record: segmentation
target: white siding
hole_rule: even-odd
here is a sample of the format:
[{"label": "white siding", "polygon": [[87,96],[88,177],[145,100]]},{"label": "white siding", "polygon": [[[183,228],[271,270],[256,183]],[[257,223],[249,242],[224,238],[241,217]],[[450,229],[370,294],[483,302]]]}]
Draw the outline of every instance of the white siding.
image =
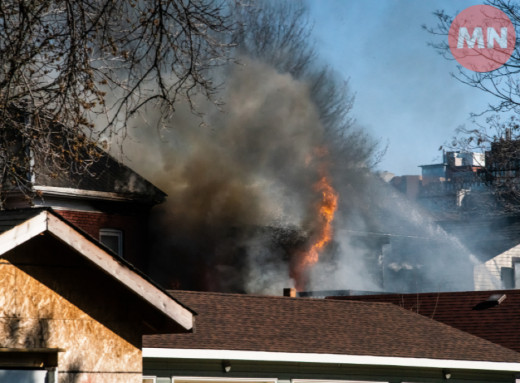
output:
[{"label": "white siding", "polygon": [[520,258],[520,245],[518,245],[502,253],[482,264],[478,265],[474,268],[474,276],[475,290],[486,290],[501,289],[506,287],[501,280],[501,270],[503,267],[508,268],[513,268],[513,258]]}]

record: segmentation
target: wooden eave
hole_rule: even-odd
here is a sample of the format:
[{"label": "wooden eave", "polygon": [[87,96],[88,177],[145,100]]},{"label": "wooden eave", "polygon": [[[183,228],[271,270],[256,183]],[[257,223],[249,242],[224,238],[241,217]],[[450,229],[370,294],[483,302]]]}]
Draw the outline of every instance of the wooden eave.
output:
[{"label": "wooden eave", "polygon": [[93,200],[118,201],[123,202],[134,202],[159,203],[163,202],[164,196],[154,198],[136,193],[127,193],[107,192],[82,189],[47,186],[34,185],[33,190],[43,196],[80,199]]},{"label": "wooden eave", "polygon": [[39,235],[48,233],[73,249],[89,262],[106,273],[117,282],[123,285],[134,294],[145,301],[185,330],[190,331],[193,327],[193,313],[180,304],[165,292],[134,270],[125,262],[118,259],[72,226],[48,210],[44,210],[0,234],[0,257],[11,250]]}]

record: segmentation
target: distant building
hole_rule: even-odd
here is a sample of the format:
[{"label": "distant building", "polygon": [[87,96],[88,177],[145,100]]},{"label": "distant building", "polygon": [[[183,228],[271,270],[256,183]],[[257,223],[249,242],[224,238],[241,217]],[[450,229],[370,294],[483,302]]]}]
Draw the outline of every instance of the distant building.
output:
[{"label": "distant building", "polygon": [[444,163],[435,164],[423,165],[420,166],[422,171],[421,170],[423,180],[425,184],[432,182],[440,182],[445,181],[446,177],[446,173],[447,165]]},{"label": "distant building", "polygon": [[406,195],[409,199],[414,200],[418,198],[420,191],[421,193],[422,181],[423,180],[422,176],[414,175],[405,175],[403,176],[399,176],[393,177],[389,183],[402,193]]},{"label": "distant building", "polygon": [[520,140],[511,140],[508,136],[492,143],[490,149],[484,153],[466,152],[445,152],[441,163],[420,166],[422,170],[422,181],[418,192],[408,190],[407,184],[391,183],[399,190],[409,197],[416,195],[413,199],[435,218],[436,222],[448,233],[454,236],[474,255],[477,262],[474,271],[474,288],[478,290],[512,288],[520,288],[520,232],[518,208],[514,206],[518,201],[516,189],[520,183]]},{"label": "distant building", "polygon": [[520,182],[520,140],[502,139],[492,143],[490,150],[486,152],[486,161],[487,165],[486,180],[495,184],[500,185],[510,183],[518,185]]},{"label": "distant building", "polygon": [[485,166],[485,153],[467,152],[452,151],[443,153],[443,162],[438,164],[422,165],[420,166],[422,170],[423,184],[427,184],[433,182],[451,182],[474,183],[480,176],[481,171]]},{"label": "distant building", "polygon": [[481,189],[485,181],[484,173],[486,158],[485,153],[451,151],[443,153],[443,159],[441,163],[420,165],[422,175],[412,175],[396,176],[387,181],[411,200],[419,200],[420,204],[432,212],[437,212],[454,209],[461,206],[466,195],[473,189]]}]

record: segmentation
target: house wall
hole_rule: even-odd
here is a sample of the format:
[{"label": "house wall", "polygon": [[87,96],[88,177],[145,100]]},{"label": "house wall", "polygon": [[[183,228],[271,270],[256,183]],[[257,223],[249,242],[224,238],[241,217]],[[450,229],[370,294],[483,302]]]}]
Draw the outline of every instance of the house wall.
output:
[{"label": "house wall", "polygon": [[520,244],[514,247],[475,267],[474,272],[474,281],[476,290],[492,290],[508,288],[512,288],[515,286],[506,286],[507,282],[503,278],[513,266],[513,258],[520,258]]},{"label": "house wall", "polygon": [[55,211],[67,220],[94,238],[99,240],[99,233],[101,228],[109,228],[121,230],[123,234],[123,258],[138,268],[144,270],[146,266],[146,260],[142,257],[146,253],[148,214],[140,209],[129,206],[126,210],[126,214],[120,211],[115,212],[93,211],[88,211],[56,209]]},{"label": "house wall", "polygon": [[[162,359],[162,360],[150,358],[144,360],[144,376],[156,377],[156,383],[247,383],[247,379],[251,379],[248,383],[265,383],[269,380],[273,380],[278,383],[295,383],[299,380],[306,380],[306,383],[327,383],[327,381],[335,381],[334,383],[363,381],[370,382],[387,382],[391,383],[414,382],[445,382],[442,369],[382,366],[326,364],[243,361],[229,361],[231,368],[230,373],[224,373],[221,360]],[[506,372],[493,372],[482,370],[477,371],[467,370],[451,370],[451,381],[458,382],[514,382],[513,374]],[[185,379],[197,377],[200,379]]]},{"label": "house wall", "polygon": [[[59,383],[141,383],[142,372],[141,334],[139,324],[131,315],[132,302],[126,302],[118,289],[110,286],[100,273],[77,260],[72,252],[61,246],[53,245],[55,241],[43,236],[32,242],[23,244],[0,260],[0,348],[29,351],[59,348],[57,366]],[[4,354],[0,353],[0,361]]]}]

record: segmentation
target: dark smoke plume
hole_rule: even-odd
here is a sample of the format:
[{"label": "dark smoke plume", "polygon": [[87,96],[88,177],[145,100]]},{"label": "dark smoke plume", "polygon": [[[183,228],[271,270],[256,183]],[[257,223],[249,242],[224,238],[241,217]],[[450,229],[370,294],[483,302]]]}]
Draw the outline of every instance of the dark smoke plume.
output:
[{"label": "dark smoke plume", "polygon": [[[313,186],[321,177],[324,169],[331,175],[333,187],[359,190],[361,183],[358,174],[364,174],[371,161],[375,145],[364,133],[354,128],[350,112],[352,101],[346,83],[337,80],[329,69],[318,62],[309,39],[310,32],[305,8],[298,2],[258,2],[255,8],[242,7],[235,12],[240,27],[236,38],[239,44],[236,51],[238,64],[229,66],[216,75],[224,85],[219,96],[223,103],[220,111],[209,101],[201,100],[196,109],[206,112],[203,118],[193,115],[188,105],[179,104],[173,119],[154,136],[142,124],[154,125],[158,111],[151,110],[135,123],[134,139],[126,142],[126,153],[132,161],[131,165],[168,193],[167,203],[160,208],[153,220],[154,247],[150,269],[151,274],[166,286],[196,289],[277,293],[293,283],[289,278],[291,261],[297,251],[305,250],[309,240],[317,230],[317,204],[322,196]],[[349,198],[342,205],[348,205],[353,198]]]},{"label": "dark smoke plume", "polygon": [[[322,195],[314,186],[325,172],[338,196],[338,207],[333,224],[333,241],[326,246],[317,265],[308,272],[307,288],[323,288],[376,290],[389,286],[404,291],[414,289],[421,281],[438,286],[438,274],[427,268],[445,264],[453,252],[464,253],[446,236],[439,237],[444,246],[440,258],[433,247],[424,246],[425,239],[439,235],[434,222],[422,220],[369,171],[378,158],[376,143],[356,126],[351,116],[352,99],[346,83],[339,81],[329,69],[319,63],[310,44],[305,9],[293,2],[260,2],[255,12],[236,12],[243,28],[238,35],[237,64],[229,66],[216,75],[225,84],[219,97],[223,102],[219,110],[210,102],[201,99],[196,109],[206,111],[203,117],[195,116],[188,105],[179,104],[173,119],[156,131],[142,129],[143,125],[156,126],[158,111],[151,110],[135,122],[131,140],[125,142],[129,164],[169,194],[167,202],[158,208],[151,222],[153,248],[150,253],[150,275],[168,288],[279,294],[283,288],[295,285],[290,277],[295,255],[308,248],[309,241],[318,230],[317,207]],[[390,238],[406,239],[410,233],[419,240],[412,245],[403,240],[389,247]],[[465,276],[469,275],[468,256],[463,253]],[[468,285],[465,281],[454,288]]]},{"label": "dark smoke plume", "polygon": [[[296,248],[305,241],[301,238],[313,231],[315,202],[319,197],[312,186],[318,179],[318,168],[331,159],[316,155],[316,149],[326,145],[327,138],[316,106],[312,101],[308,85],[265,64],[243,58],[241,66],[234,67],[227,79],[224,112],[214,111],[208,118],[208,125],[200,126],[200,120],[187,111],[178,111],[176,118],[166,130],[162,131],[164,140],[155,142],[156,148],[137,161],[133,158],[137,166],[148,163],[144,173],[168,194],[167,202],[157,217],[163,223],[157,230],[156,243],[162,243],[154,252],[156,269],[168,272],[160,278],[163,282],[200,289],[258,290],[253,286],[265,279],[272,285],[289,286],[287,264],[292,247]],[[139,137],[139,145],[151,146],[148,137]],[[264,271],[262,265],[273,264]],[[256,279],[252,272],[259,272]]]}]

